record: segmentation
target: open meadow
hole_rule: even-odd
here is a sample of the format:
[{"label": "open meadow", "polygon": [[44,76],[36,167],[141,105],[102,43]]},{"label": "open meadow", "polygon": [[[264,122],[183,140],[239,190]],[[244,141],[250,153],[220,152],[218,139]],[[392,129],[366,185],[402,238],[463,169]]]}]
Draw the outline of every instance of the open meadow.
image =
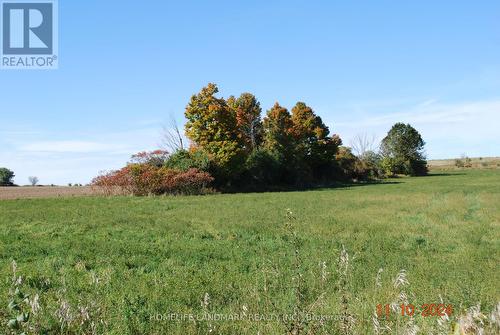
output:
[{"label": "open meadow", "polygon": [[[11,313],[7,306],[12,299],[8,290],[17,288],[29,296],[27,305],[37,307],[30,317],[30,326],[41,333],[99,334],[284,334],[295,329],[311,334],[338,333],[371,334],[390,326],[394,334],[417,325],[423,334],[442,326],[448,334],[456,318],[478,303],[488,315],[500,300],[500,170],[463,170],[432,174],[426,177],[389,179],[383,182],[298,192],[235,194],[167,197],[86,197],[9,200],[0,200],[0,321],[9,320]],[[421,305],[434,303],[454,306],[449,321],[442,317],[421,315]],[[378,304],[393,304],[389,318],[375,317]],[[398,306],[403,303],[415,305],[414,317],[402,316]],[[19,303],[20,309],[29,308]]]}]

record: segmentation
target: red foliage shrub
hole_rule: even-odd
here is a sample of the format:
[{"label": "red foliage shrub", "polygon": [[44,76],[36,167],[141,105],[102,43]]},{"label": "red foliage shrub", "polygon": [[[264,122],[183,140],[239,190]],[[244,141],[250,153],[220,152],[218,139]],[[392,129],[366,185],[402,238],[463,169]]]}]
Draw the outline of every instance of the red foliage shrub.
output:
[{"label": "red foliage shrub", "polygon": [[164,180],[167,193],[180,194],[199,194],[201,190],[206,190],[208,185],[215,179],[208,173],[200,171],[197,169],[193,168],[184,172],[178,171],[174,174],[170,174],[170,179],[168,178]]},{"label": "red foliage shrub", "polygon": [[92,182],[92,186],[97,190],[107,195],[118,194],[148,195],[175,194],[200,194],[205,192],[208,186],[213,180],[209,173],[200,171],[196,169],[191,169],[186,172],[147,164],[131,164],[119,170],[104,174],[95,178]]},{"label": "red foliage shrub", "polygon": [[162,150],[154,150],[156,151],[147,152],[145,151],[132,155],[131,159],[131,163],[142,164],[146,164],[155,166],[159,167],[163,166],[169,155],[170,154],[166,151]]},{"label": "red foliage shrub", "polygon": [[130,172],[129,165],[119,170],[108,172],[110,173],[104,173],[95,178],[91,181],[91,185],[94,190],[106,195],[129,194],[133,193],[132,190],[132,178]]}]

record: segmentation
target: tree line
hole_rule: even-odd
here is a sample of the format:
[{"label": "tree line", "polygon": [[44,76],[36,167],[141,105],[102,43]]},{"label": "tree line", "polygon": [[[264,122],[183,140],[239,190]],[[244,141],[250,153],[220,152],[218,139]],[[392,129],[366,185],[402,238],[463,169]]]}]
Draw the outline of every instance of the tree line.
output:
[{"label": "tree line", "polygon": [[[227,100],[217,97],[218,89],[215,84],[209,84],[198,93],[192,96],[186,108],[185,115],[186,119],[185,132],[191,143],[190,149],[174,152],[171,158],[174,161],[188,159],[190,167],[202,169],[211,173],[218,187],[251,188],[259,188],[273,186],[305,186],[323,184],[341,180],[378,178],[394,174],[422,175],[427,173],[425,156],[423,150],[425,144],[420,134],[411,125],[400,123],[394,125],[382,142],[380,152],[368,151],[355,156],[350,148],[342,146],[342,141],[338,135],[332,134],[321,118],[305,102],[299,102],[289,111],[278,103],[268,110],[263,119],[261,105],[252,93],[243,93],[238,97],[230,96]],[[177,164],[170,164],[173,169]]]},{"label": "tree line", "polygon": [[[231,96],[226,99],[217,96],[218,86],[211,83],[192,96],[185,110],[185,133],[191,144],[186,148],[180,131],[176,125],[171,129],[167,129],[165,137],[170,149],[169,153],[158,151],[140,154],[141,161],[137,163],[137,157],[118,174],[112,175],[123,184],[130,182],[133,187],[142,191],[133,192],[143,194],[149,187],[144,187],[151,179],[155,193],[178,193],[183,185],[173,181],[172,176],[184,182],[189,180],[181,174],[189,172],[194,181],[188,189],[192,194],[209,184],[219,190],[236,191],[251,191],[290,188],[301,188],[321,185],[325,186],[339,181],[366,180],[401,174],[412,175],[423,175],[428,172],[423,148],[425,144],[420,134],[410,124],[396,123],[382,141],[379,150],[361,150],[356,156],[350,148],[342,145],[342,141],[338,135],[334,135],[312,108],[303,102],[297,102],[290,111],[276,102],[263,116],[261,105],[252,93],[243,93],[239,97]],[[161,187],[163,178],[169,186]],[[150,167],[155,167],[156,175]],[[111,181],[105,178],[106,184]]]},{"label": "tree line", "polygon": [[[289,111],[278,103],[268,110],[263,120],[261,107],[255,96],[249,93],[243,93],[238,97],[230,96],[227,100],[216,97],[219,88],[214,84],[209,84],[198,93],[192,96],[186,108],[185,115],[186,119],[185,132],[191,143],[189,151],[173,153],[193,160],[193,167],[206,168],[214,177],[218,187],[242,188],[275,185],[305,185],[316,182],[335,179],[339,174],[336,163],[336,154],[341,143],[339,136],[330,134],[330,130],[313,110],[303,102],[299,102]],[[208,166],[196,165],[196,159],[201,156]]]},{"label": "tree line", "polygon": [[[260,103],[252,93],[245,93],[225,99],[217,96],[218,86],[210,82],[191,98],[185,109],[185,134],[191,143],[185,148],[182,133],[177,126],[166,130],[166,138],[171,152],[159,151],[138,153],[124,168],[99,176],[93,180],[92,185],[105,187],[110,191],[118,188],[132,194],[199,193],[211,187],[224,191],[252,191],[289,188],[302,188],[316,186],[327,186],[338,181],[367,180],[402,174],[418,176],[427,174],[427,164],[424,152],[425,143],[418,131],[409,124],[397,123],[391,128],[377,151],[360,142],[355,154],[350,147],[344,146],[338,134],[332,134],[329,128],[310,106],[303,102],[298,102],[289,110],[276,102],[264,115]],[[0,168],[0,185],[12,184],[13,172]]]}]

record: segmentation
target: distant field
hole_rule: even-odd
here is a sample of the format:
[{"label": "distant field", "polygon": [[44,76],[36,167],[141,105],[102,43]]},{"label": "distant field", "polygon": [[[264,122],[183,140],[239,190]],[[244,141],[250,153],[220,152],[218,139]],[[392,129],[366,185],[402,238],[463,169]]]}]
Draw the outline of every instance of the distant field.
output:
[{"label": "distant field", "polygon": [[[373,316],[377,304],[399,304],[406,299],[420,309],[421,304],[442,303],[454,305],[453,320],[471,306],[479,304],[488,314],[500,299],[500,169],[468,170],[437,174],[426,177],[391,179],[384,183],[301,192],[238,194],[183,197],[94,197],[8,200],[0,201],[0,334],[9,315],[8,304],[12,259],[17,261],[17,274],[25,277],[21,288],[27,293],[40,295],[40,310],[30,320],[48,333],[145,334],[284,334],[292,323],[266,319],[250,319],[248,315],[293,315],[294,311],[309,311],[317,315],[353,315],[353,334],[373,334]],[[389,321],[379,320],[380,326],[389,325],[394,335],[412,322],[420,326],[420,334],[428,334],[437,324],[437,317],[423,317],[418,312],[413,321],[395,311]],[[314,334],[338,334],[341,324],[334,319],[322,323]],[[247,316],[238,321],[195,319],[204,313],[216,313],[221,317],[236,314]],[[395,278],[404,268],[409,285],[400,277],[395,288]],[[350,258],[338,263],[343,245]],[[295,219],[287,219],[287,209],[291,210]]]},{"label": "distant field", "polygon": [[90,187],[53,187],[47,186],[33,187],[29,187],[26,186],[22,187],[0,187],[0,199],[13,199],[36,198],[64,197],[75,196],[91,195],[92,191]]},{"label": "distant field", "polygon": [[[470,168],[480,169],[481,168],[500,168],[500,157],[479,157],[477,158],[470,158],[470,164],[471,164]],[[456,159],[444,159],[442,160],[429,160],[428,165],[430,169],[459,169],[456,165]],[[465,160],[462,158],[456,158],[460,160]]]}]

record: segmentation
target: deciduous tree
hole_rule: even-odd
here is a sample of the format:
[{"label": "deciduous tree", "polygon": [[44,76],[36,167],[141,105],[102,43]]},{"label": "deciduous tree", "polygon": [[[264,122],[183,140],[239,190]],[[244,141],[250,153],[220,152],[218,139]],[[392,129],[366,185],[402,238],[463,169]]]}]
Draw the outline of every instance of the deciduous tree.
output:
[{"label": "deciduous tree", "polygon": [[6,168],[0,168],[0,186],[9,186],[13,184],[12,179],[13,181],[14,175],[15,177],[14,172]]},{"label": "deciduous tree", "polygon": [[187,136],[193,143],[196,147],[200,148],[209,154],[218,170],[214,173],[219,177],[228,178],[239,170],[243,163],[244,155],[244,147],[243,142],[239,135],[237,124],[236,114],[228,105],[224,99],[214,96],[219,91],[215,84],[210,83],[198,93],[192,96],[190,101],[186,108],[185,114],[187,121],[185,127]]},{"label": "deciduous tree", "polygon": [[38,177],[34,176],[32,176],[28,177],[28,179],[29,181],[32,186],[36,186],[37,185],[39,181]]},{"label": "deciduous tree", "polygon": [[264,147],[271,152],[278,154],[285,160],[290,160],[292,156],[294,147],[293,129],[293,123],[290,114],[287,109],[281,106],[276,102],[274,106],[269,110],[263,122],[264,134]]},{"label": "deciduous tree", "polygon": [[329,129],[323,122],[321,117],[317,116],[311,108],[302,102],[298,102],[292,109],[292,133],[294,137],[296,145],[295,149],[298,161],[302,161],[310,170],[315,177],[322,177],[332,169],[335,158],[338,148],[341,143],[339,136],[329,137],[330,133]]},{"label": "deciduous tree", "polygon": [[162,145],[172,154],[176,152],[184,149],[184,141],[183,136],[177,122],[175,118],[171,114],[169,124],[163,127],[162,138]]},{"label": "deciduous tree", "polygon": [[391,174],[424,175],[427,173],[427,163],[425,158],[424,149],[425,142],[418,131],[409,124],[400,123],[396,123],[390,130],[387,135],[382,141],[381,148],[383,159],[382,163],[387,173]]},{"label": "deciduous tree", "polygon": [[255,149],[262,142],[262,126],[261,113],[262,111],[259,103],[253,94],[249,93],[242,93],[238,99],[233,96],[228,99],[228,104],[236,115],[236,120],[239,134],[239,138],[243,141],[245,151],[248,153]]}]

